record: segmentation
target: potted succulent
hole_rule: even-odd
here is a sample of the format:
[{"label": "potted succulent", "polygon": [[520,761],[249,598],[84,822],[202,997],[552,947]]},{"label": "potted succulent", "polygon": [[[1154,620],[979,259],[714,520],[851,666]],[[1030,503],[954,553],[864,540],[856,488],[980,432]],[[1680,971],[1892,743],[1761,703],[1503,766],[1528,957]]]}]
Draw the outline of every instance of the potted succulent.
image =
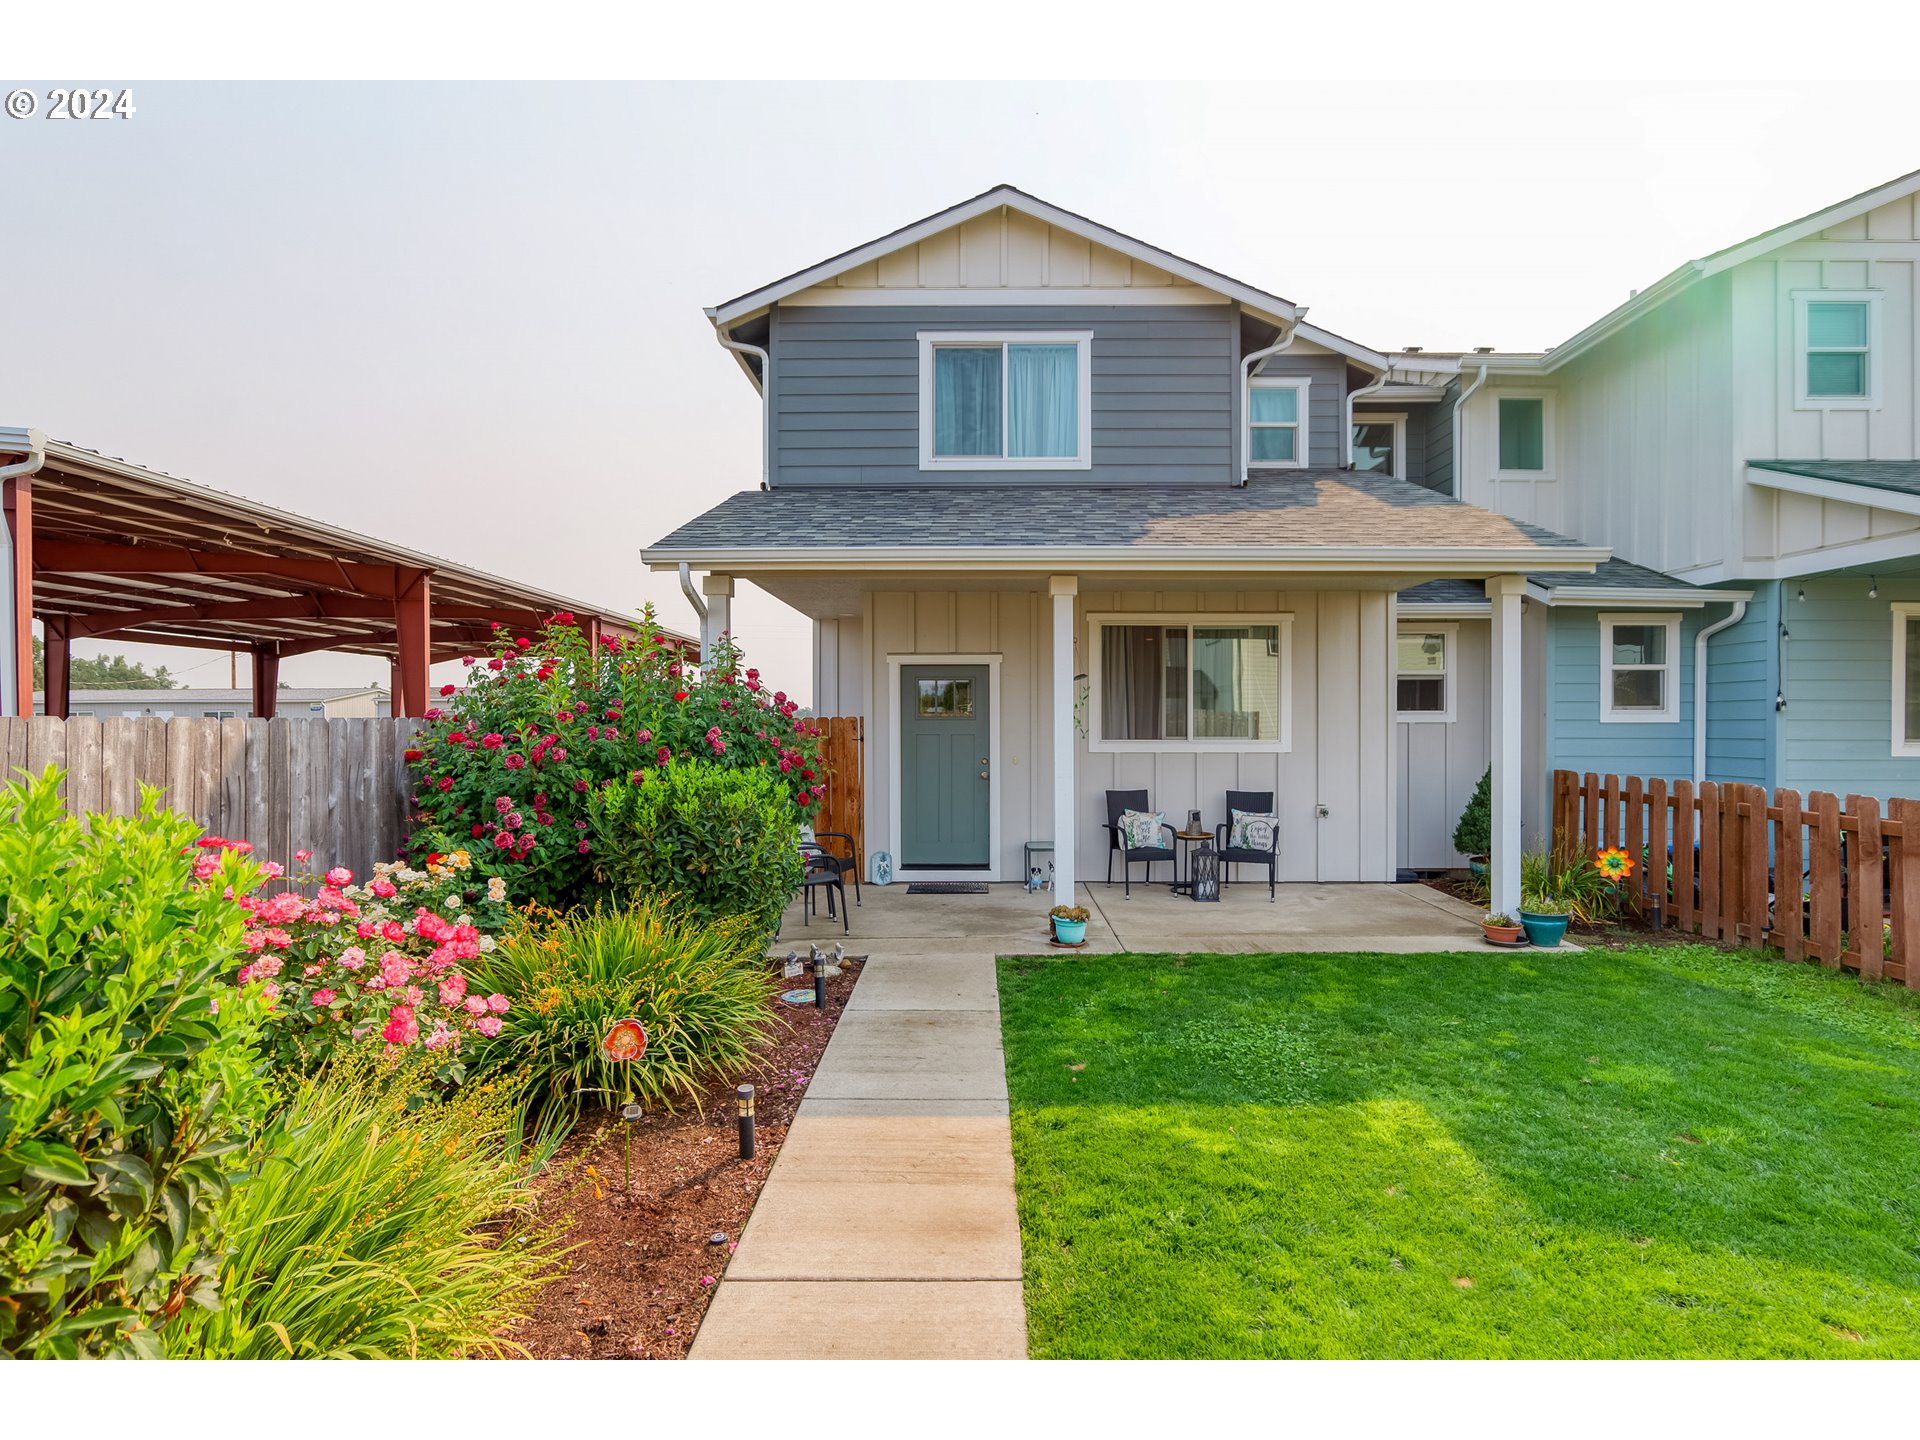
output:
[{"label": "potted succulent", "polygon": [[1056,906],[1048,913],[1056,942],[1063,945],[1078,946],[1085,942],[1090,913],[1085,907]]},{"label": "potted succulent", "polygon": [[1512,945],[1520,942],[1524,929],[1520,921],[1505,913],[1490,913],[1482,917],[1483,933],[1486,940],[1495,944]]},{"label": "potted succulent", "polygon": [[1524,897],[1518,917],[1529,941],[1534,947],[1555,948],[1563,941],[1568,926],[1569,914],[1565,901],[1555,894],[1543,892],[1529,892]]}]

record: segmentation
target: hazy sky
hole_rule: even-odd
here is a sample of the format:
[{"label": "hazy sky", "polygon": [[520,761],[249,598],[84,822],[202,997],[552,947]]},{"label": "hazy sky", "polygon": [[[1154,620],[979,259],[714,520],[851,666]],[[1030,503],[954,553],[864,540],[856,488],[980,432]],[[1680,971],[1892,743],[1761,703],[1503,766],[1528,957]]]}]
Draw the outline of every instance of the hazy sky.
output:
[{"label": "hazy sky", "polygon": [[[1559,87],[1544,67],[1517,89],[1446,94],[1391,82],[1362,93],[1350,68],[1205,85],[135,84],[137,115],[115,123],[0,122],[0,172],[13,199],[0,241],[8,320],[0,362],[0,420],[608,606],[655,601],[668,624],[693,628],[675,580],[640,568],[640,547],[759,477],[757,399],[700,310],[1003,181],[1311,307],[1315,322],[1371,345],[1540,347],[1558,342],[1676,264],[1920,166],[1920,133],[1897,93],[1852,95],[1843,145],[1782,67],[1744,70],[1740,89],[1680,84],[1674,71]],[[795,694],[808,693],[806,622],[749,587],[735,622],[752,659]],[[317,655],[285,666],[295,684],[385,679],[384,663]],[[201,684],[225,684],[225,655],[141,649]]]}]

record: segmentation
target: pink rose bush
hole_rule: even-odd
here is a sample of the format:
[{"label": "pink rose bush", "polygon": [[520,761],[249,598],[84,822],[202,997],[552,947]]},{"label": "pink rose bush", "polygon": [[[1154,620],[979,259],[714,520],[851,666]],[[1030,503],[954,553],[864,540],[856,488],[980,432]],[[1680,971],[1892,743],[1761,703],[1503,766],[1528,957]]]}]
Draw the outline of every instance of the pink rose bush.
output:
[{"label": "pink rose bush", "polygon": [[592,648],[572,614],[557,613],[536,636],[517,636],[496,624],[492,657],[467,669],[467,685],[429,718],[409,753],[415,812],[410,854],[416,865],[436,854],[467,846],[480,873],[511,878],[516,895],[561,909],[599,897],[606,881],[588,822],[592,797],[612,787],[649,785],[675,759],[726,770],[756,769],[776,777],[797,821],[806,819],[826,791],[817,733],[785,692],[769,691],[757,670],[743,667],[739,651],[724,636],[705,663],[692,668],[647,611],[635,639],[611,638]]},{"label": "pink rose bush", "polygon": [[[479,1012],[471,1012],[465,968],[490,951],[511,917],[504,883],[478,875],[466,851],[434,856],[424,870],[383,862],[368,882],[358,886],[344,866],[294,878],[316,888],[311,896],[296,889],[227,895],[243,915],[242,947],[249,957],[235,978],[240,986],[257,984],[274,1007],[269,1033],[276,1062],[308,1070],[345,1044],[382,1043],[390,1048],[435,1051],[443,1081],[465,1078],[458,1058],[464,1043],[499,1034],[499,1015],[511,1008],[506,996],[481,997]],[[203,859],[242,844],[211,837],[200,843]],[[214,880],[196,861],[195,874],[206,885]]]}]

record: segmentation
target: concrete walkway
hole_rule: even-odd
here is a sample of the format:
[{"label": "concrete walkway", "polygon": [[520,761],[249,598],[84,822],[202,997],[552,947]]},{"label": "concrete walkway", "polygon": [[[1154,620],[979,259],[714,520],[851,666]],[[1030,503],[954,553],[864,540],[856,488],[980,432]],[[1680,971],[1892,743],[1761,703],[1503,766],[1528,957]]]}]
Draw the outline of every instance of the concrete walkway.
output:
[{"label": "concrete walkway", "polygon": [[[1023,1358],[1026,1344],[1020,1248],[995,968],[996,955],[1044,952],[1049,897],[998,884],[987,895],[910,897],[899,886],[867,889],[846,944],[869,957],[692,1347],[691,1358]],[[1286,885],[1270,904],[1264,884],[1230,886],[1219,904],[1197,905],[1160,885],[1082,889],[1092,915],[1087,953],[1141,952],[1388,951],[1482,949],[1476,910],[1422,886]],[[779,948],[843,938],[821,915],[803,928],[796,908],[788,913]]]}]

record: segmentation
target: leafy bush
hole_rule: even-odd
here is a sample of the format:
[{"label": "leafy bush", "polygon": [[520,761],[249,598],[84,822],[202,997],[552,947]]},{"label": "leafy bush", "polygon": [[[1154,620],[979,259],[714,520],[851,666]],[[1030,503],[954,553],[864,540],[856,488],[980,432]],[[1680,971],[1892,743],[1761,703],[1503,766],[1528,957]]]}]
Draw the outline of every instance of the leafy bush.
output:
[{"label": "leafy bush", "polygon": [[1456,852],[1470,856],[1486,856],[1491,850],[1491,767],[1483,775],[1459,818],[1451,841]]},{"label": "leafy bush", "polygon": [[[518,931],[475,964],[472,983],[514,996],[497,1051],[531,1074],[533,1103],[573,1110],[580,1091],[599,1089],[607,1106],[631,1097],[655,1106],[697,1096],[705,1079],[738,1071],[770,1029],[773,982],[756,931],[737,919],[708,924],[691,919],[656,897],[623,908],[603,907],[575,912],[544,929]],[[614,1063],[601,1058],[599,1043],[615,1020],[637,1018],[647,1033],[646,1053],[638,1060]]]},{"label": "leafy bush", "polygon": [[1566,913],[1574,923],[1588,926],[1600,924],[1614,917],[1618,909],[1618,891],[1614,882],[1584,859],[1564,867],[1559,865],[1547,853],[1529,852],[1522,855],[1522,907],[1537,913]]},{"label": "leafy bush", "polygon": [[737,918],[762,938],[772,933],[801,879],[799,820],[782,784],[764,770],[728,771],[676,760],[629,783],[613,785],[590,796],[590,815],[603,873],[615,896],[665,896],[690,919],[709,921]]},{"label": "leafy bush", "polygon": [[236,850],[196,859],[194,823],[159,808],[158,792],[144,786],[136,818],[92,817],[90,829],[66,815],[56,770],[5,788],[0,813],[0,1138],[0,1352],[23,1356],[154,1355],[185,1305],[218,1305],[218,1264],[225,1249],[217,1210],[229,1191],[225,1160],[257,1130],[269,1107],[257,1046],[266,999],[257,991],[234,991],[225,984],[242,949],[243,914],[222,892],[244,893],[262,874]]},{"label": "leafy bush", "polygon": [[[245,947],[255,957],[239,973],[239,983],[260,980],[276,1003],[268,1028],[268,1043],[277,1065],[311,1072],[347,1042],[380,1042],[390,1049],[424,1048],[438,1057],[438,1077],[443,1083],[463,1080],[462,1042],[497,1034],[510,1002],[503,995],[471,992],[461,966],[495,944],[492,936],[511,920],[504,881],[497,875],[480,884],[464,851],[437,858],[423,871],[382,863],[366,886],[354,886],[351,873],[340,866],[308,879],[321,882],[314,899],[293,890],[271,895],[239,896],[236,902],[245,912]],[[223,847],[232,843],[211,836],[201,847]]]},{"label": "leafy bush", "polygon": [[446,1100],[412,1103],[426,1077],[424,1061],[394,1066],[382,1057],[347,1051],[342,1063],[302,1085],[248,1154],[251,1182],[237,1188],[222,1217],[235,1248],[224,1270],[224,1306],[167,1332],[169,1354],[192,1358],[379,1357],[435,1358],[500,1354],[518,1349],[495,1333],[522,1315],[558,1245],[554,1227],[534,1217],[519,1143],[518,1094],[511,1086],[465,1087]]},{"label": "leafy bush", "polygon": [[469,846],[481,873],[507,875],[517,896],[564,907],[593,897],[599,884],[586,797],[681,760],[717,769],[763,771],[774,777],[794,814],[804,816],[824,792],[813,726],[796,718],[798,705],[781,692],[767,693],[757,670],[741,669],[739,652],[724,639],[695,674],[656,627],[649,611],[635,643],[609,640],[593,651],[570,614],[556,615],[535,640],[499,632],[492,656],[473,666],[467,688],[443,687],[447,713],[432,711],[408,759],[414,773],[416,820],[409,853],[419,868],[434,855]]}]

